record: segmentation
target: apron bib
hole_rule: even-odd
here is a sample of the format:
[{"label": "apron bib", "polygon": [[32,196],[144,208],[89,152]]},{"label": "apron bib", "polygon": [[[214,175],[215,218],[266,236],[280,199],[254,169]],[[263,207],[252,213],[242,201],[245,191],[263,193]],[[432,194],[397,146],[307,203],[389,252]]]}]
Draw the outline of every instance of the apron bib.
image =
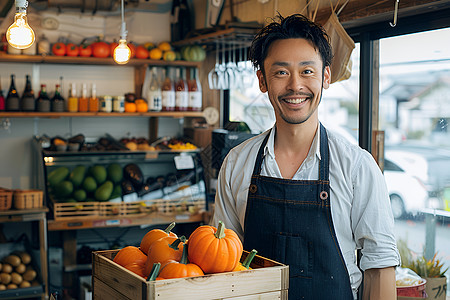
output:
[{"label": "apron bib", "polygon": [[264,149],[268,139],[269,133],[260,147],[255,164],[249,188],[244,227],[244,249],[249,250],[256,249],[258,254],[273,260],[289,265],[289,299],[293,300],[302,299],[318,300],[325,299],[353,299],[349,276],[336,236],[331,215],[330,200],[328,139],[325,128],[320,123],[320,149],[321,157],[319,171],[319,180],[294,180],[269,177],[260,175]]}]

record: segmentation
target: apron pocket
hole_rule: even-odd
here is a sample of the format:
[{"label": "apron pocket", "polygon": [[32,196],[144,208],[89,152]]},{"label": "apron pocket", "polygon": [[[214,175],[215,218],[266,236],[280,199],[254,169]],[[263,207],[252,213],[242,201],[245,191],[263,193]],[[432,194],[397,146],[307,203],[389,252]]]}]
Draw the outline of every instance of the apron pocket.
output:
[{"label": "apron pocket", "polygon": [[294,236],[287,233],[278,233],[274,235],[273,251],[274,257],[273,259],[282,263],[289,265],[289,277],[298,277],[311,278],[313,270],[313,254],[312,243],[299,236]]}]

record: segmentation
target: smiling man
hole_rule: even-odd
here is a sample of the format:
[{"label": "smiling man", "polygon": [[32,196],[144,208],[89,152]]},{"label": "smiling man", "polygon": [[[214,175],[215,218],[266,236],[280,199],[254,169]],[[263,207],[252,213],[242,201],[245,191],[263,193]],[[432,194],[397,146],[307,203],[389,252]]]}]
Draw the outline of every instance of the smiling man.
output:
[{"label": "smiling man", "polygon": [[[320,26],[297,14],[284,18],[280,16],[264,28],[254,39],[250,51],[251,59],[257,75],[261,92],[268,94],[276,119],[274,127],[232,149],[225,159],[219,173],[213,226],[222,220],[227,227],[235,230],[243,241],[245,250],[256,249],[261,255],[289,265],[289,299],[356,299],[357,291],[362,281],[361,268],[364,272],[364,299],[396,299],[395,266],[399,265],[400,260],[393,231],[393,219],[384,177],[370,153],[327,131],[319,121],[318,109],[322,96],[322,90],[330,86],[332,50],[326,34]],[[359,269],[356,263],[356,249],[361,249],[362,256]]]}]

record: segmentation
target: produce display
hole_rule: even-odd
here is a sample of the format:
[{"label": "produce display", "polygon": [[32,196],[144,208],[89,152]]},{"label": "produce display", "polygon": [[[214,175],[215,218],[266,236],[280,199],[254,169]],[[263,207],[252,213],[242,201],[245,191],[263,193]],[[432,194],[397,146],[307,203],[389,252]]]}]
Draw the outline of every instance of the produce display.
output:
[{"label": "produce display", "polygon": [[207,274],[249,270],[252,261],[257,252],[253,249],[242,263],[239,262],[243,252],[243,245],[235,232],[230,229],[226,229],[223,223],[219,222],[218,228],[207,225],[197,227],[190,235],[188,239],[183,236],[179,237],[171,231],[176,223],[171,223],[165,230],[155,229],[148,231],[141,240],[140,247],[128,246],[118,251],[113,261],[132,272],[148,280],[156,280],[176,278],[201,276]]},{"label": "produce display", "polygon": [[102,165],[93,165],[88,167],[83,165],[76,166],[71,170],[66,166],[59,167],[51,171],[47,176],[48,190],[50,199],[54,202],[79,202],[102,201],[107,201],[122,196],[122,190],[123,168],[118,164],[112,163],[106,166]]},{"label": "produce display", "polygon": [[[131,42],[127,44],[131,51],[131,58],[159,60],[169,61],[182,60],[196,62],[202,62],[206,57],[206,51],[201,45],[188,45],[177,49],[168,42],[164,41],[159,43],[148,42],[141,44],[135,44]],[[93,42],[89,43],[86,39],[79,44],[68,42],[66,43],[59,41],[51,45],[51,54],[58,56],[67,56],[74,57],[78,56],[85,57],[91,57],[103,58],[112,57],[114,50],[119,44],[115,41],[109,43],[98,38]]]},{"label": "produce display", "polygon": [[25,288],[38,285],[40,284],[37,280],[37,273],[34,269],[31,264],[31,256],[27,252],[21,251],[15,251],[3,258],[0,264],[0,291],[10,289]]}]

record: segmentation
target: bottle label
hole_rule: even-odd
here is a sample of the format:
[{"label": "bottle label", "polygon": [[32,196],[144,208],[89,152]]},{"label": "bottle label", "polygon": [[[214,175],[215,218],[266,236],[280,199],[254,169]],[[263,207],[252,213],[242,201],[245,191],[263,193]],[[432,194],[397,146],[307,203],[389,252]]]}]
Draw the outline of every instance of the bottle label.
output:
[{"label": "bottle label", "polygon": [[176,91],[175,96],[175,105],[178,109],[182,109],[186,110],[187,109],[189,100],[187,91]]},{"label": "bottle label", "polygon": [[189,92],[189,102],[188,106],[193,110],[200,110],[202,106],[202,95],[201,91],[191,91],[193,92]]},{"label": "bottle label", "polygon": [[100,109],[100,111],[105,112],[111,112],[112,110],[112,97],[110,96],[104,96],[104,97],[101,102]]},{"label": "bottle label", "polygon": [[149,102],[149,111],[161,111],[162,109],[162,92],[159,90],[150,90],[148,94]]},{"label": "bottle label", "polygon": [[173,110],[175,107],[175,92],[173,91],[162,91],[162,107],[167,109],[169,110]]},{"label": "bottle label", "polygon": [[124,107],[125,103],[125,97],[123,96],[117,96],[113,101],[113,111],[116,112],[123,112],[125,111]]},{"label": "bottle label", "polygon": [[22,100],[21,107],[23,111],[35,111],[35,101],[34,97],[23,97]]}]

